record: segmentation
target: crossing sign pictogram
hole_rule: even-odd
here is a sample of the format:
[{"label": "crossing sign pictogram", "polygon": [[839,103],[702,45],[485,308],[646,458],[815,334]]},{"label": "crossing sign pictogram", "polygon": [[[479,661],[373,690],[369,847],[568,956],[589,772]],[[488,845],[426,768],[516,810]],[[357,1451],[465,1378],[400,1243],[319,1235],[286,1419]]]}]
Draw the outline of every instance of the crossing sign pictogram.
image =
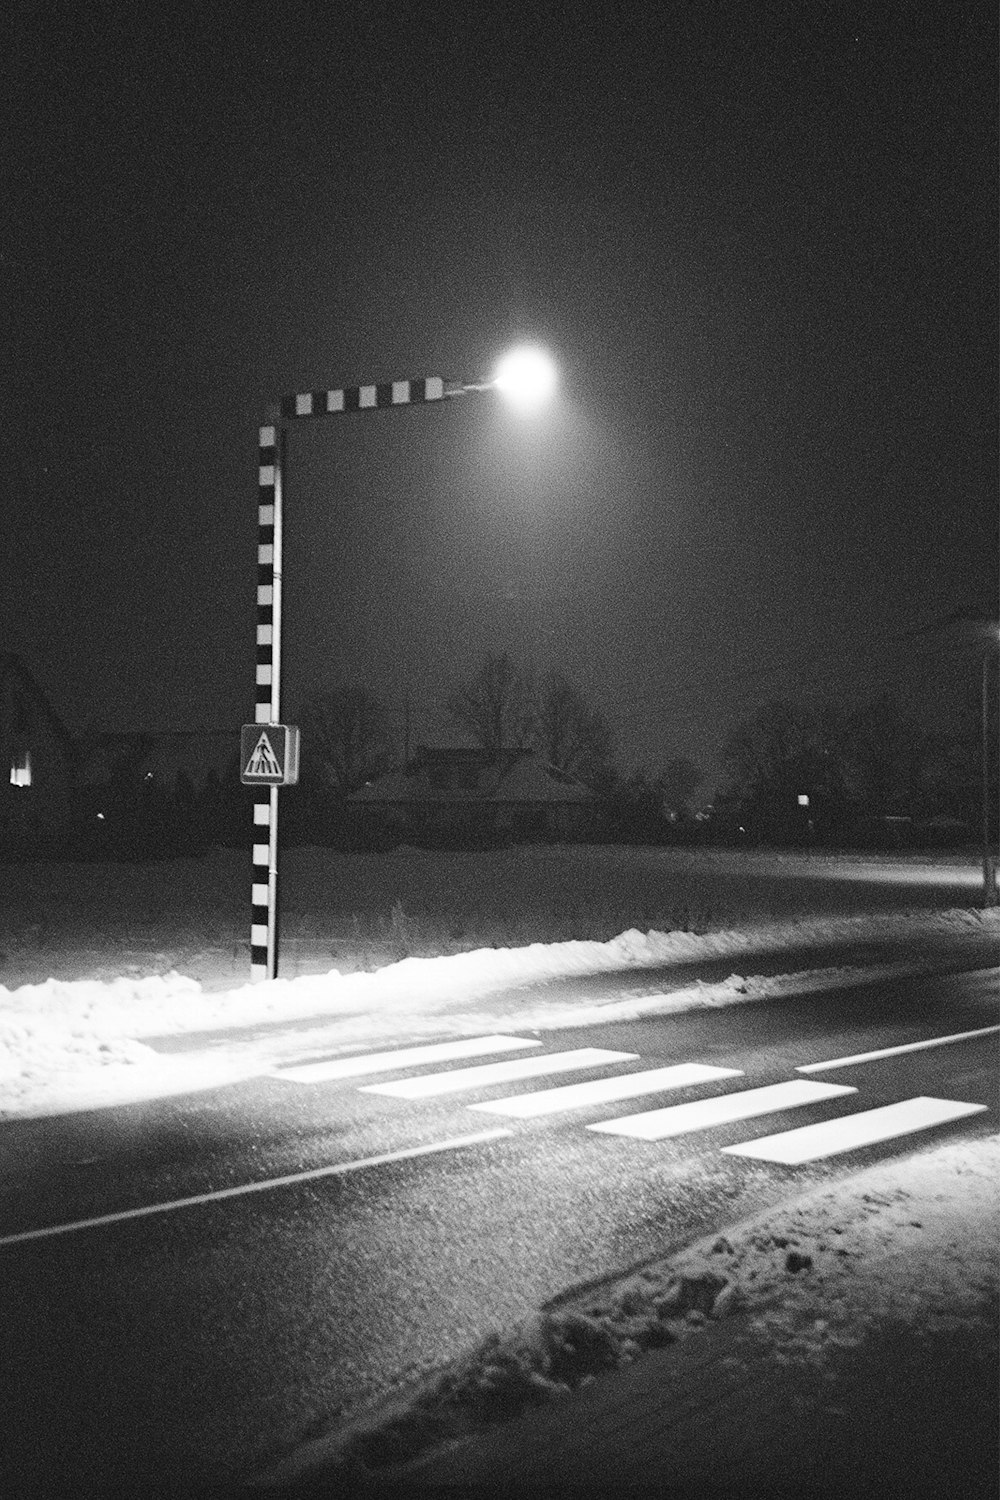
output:
[{"label": "crossing sign pictogram", "polygon": [[299,729],[295,726],[276,724],[248,724],[241,727],[241,782],[246,785],[292,785],[298,782],[299,760]]},{"label": "crossing sign pictogram", "polygon": [[282,768],[275,756],[266,732],[262,731],[253,753],[244,769],[244,776],[254,780],[283,780]]}]

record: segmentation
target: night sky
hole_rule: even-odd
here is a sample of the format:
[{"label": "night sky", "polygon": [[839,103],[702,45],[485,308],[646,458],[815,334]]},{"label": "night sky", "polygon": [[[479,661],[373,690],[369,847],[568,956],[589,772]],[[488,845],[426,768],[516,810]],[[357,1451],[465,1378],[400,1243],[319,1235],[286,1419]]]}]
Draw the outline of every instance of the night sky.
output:
[{"label": "night sky", "polygon": [[236,728],[253,714],[257,429],[267,405],[288,392],[431,374],[481,380],[514,340],[542,341],[560,363],[559,401],[528,421],[491,396],[317,422],[290,434],[286,499],[284,718],[292,722],[305,692],[349,678],[368,682],[399,726],[409,690],[416,739],[443,740],[442,700],[488,648],[575,678],[615,727],[623,766],[688,754],[714,778],[724,735],[768,697],[853,701],[889,687],[938,720],[976,694],[976,649],[948,632],[898,638],[960,607],[997,612],[996,52],[993,0],[915,4],[687,3],[609,7],[597,23],[573,6],[41,3],[17,0],[5,33],[2,228],[5,584],[0,594],[0,649],[20,652],[72,730]]}]

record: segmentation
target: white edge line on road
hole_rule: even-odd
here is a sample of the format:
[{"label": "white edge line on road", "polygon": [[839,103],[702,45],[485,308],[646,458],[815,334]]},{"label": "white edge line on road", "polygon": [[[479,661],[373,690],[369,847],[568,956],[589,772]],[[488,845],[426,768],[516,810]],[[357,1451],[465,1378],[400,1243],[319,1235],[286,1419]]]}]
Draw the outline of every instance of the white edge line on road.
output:
[{"label": "white edge line on road", "polygon": [[59,1225],[26,1231],[0,1237],[0,1246],[10,1245],[195,1206],[234,1197],[273,1189],[327,1176],[341,1175],[367,1168],[424,1156],[511,1136],[513,1132],[507,1128],[499,1127],[469,1135],[356,1160],[308,1170],[275,1178],[212,1191],[186,1198],[139,1207]]},{"label": "white edge line on road", "polygon": [[936,1038],[827,1061],[797,1066],[796,1071],[807,1073],[865,1063],[883,1058],[955,1043],[1000,1032],[1000,1024],[976,1030]]}]

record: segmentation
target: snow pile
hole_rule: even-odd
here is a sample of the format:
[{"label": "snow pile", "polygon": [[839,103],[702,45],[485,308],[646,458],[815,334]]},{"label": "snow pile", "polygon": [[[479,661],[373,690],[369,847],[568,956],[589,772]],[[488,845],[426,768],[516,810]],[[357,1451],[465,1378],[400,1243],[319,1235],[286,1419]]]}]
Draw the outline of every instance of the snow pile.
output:
[{"label": "snow pile", "polygon": [[671,1275],[691,1278],[715,1271],[734,1289],[732,1306],[745,1308],[758,1343],[781,1363],[809,1364],[832,1376],[837,1349],[859,1345],[877,1325],[894,1320],[928,1334],[942,1328],[996,1330],[996,1298],[1000,1273],[1000,1198],[996,1190],[1000,1160],[1000,1135],[943,1144],[872,1168],[832,1188],[821,1190],[787,1209],[770,1213],[724,1237],[692,1247],[672,1262]]},{"label": "snow pile", "polygon": [[[627,976],[647,969],[785,949],[791,956],[814,945],[913,941],[1000,933],[1000,911],[958,911],[825,919],[703,934],[626,931],[608,942],[573,941],[476,951],[435,958],[408,958],[374,972],[318,974],[248,985],[225,992],[205,992],[198,981],[175,972],[141,978],[121,976],[111,980],[49,981],[0,991],[0,1116],[44,1113],[199,1087],[262,1071],[291,1047],[300,1054],[312,1044],[327,1051],[512,1025],[530,1029],[577,1025],[705,1006],[738,1003],[794,989],[814,989],[862,977],[862,970],[829,969],[764,978],[735,974],[720,983],[585,1002],[564,994],[541,998],[523,989],[557,979],[604,974]],[[216,1046],[212,1061],[159,1057],[143,1038],[314,1020],[314,1031],[299,1026],[292,1038],[235,1040],[228,1053]]]},{"label": "snow pile", "polygon": [[355,1480],[366,1470],[385,1468],[569,1394],[595,1378],[693,1336],[709,1335],[714,1322],[740,1317],[743,1339],[719,1358],[766,1374],[768,1360],[810,1368],[834,1381],[843,1355],[885,1323],[901,1324],[922,1338],[940,1329],[962,1330],[977,1338],[995,1338],[1000,1259],[1000,1200],[996,1192],[1000,1136],[951,1142],[878,1165],[744,1223],[581,1293],[564,1295],[515,1329],[492,1335],[466,1357],[425,1383],[301,1448],[272,1477],[277,1483],[321,1470],[328,1479]]},{"label": "snow pile", "polygon": [[[54,1071],[88,1070],[115,1065],[132,1065],[148,1061],[155,1055],[150,1048],[127,1038],[119,1037],[104,1040],[94,1032],[62,1025],[47,1016],[13,1017],[0,1015],[0,1090],[5,1090],[17,1081],[40,1081]],[[5,1102],[0,1094],[0,1111]]]}]

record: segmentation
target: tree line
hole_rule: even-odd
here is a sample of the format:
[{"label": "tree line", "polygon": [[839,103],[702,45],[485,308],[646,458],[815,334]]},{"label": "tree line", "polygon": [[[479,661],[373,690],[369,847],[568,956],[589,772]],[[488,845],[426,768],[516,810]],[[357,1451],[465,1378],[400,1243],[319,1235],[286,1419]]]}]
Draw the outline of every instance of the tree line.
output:
[{"label": "tree line", "polygon": [[[980,813],[983,766],[981,726],[971,706],[947,728],[931,728],[891,694],[884,693],[857,706],[826,705],[813,708],[780,699],[764,704],[730,734],[724,749],[724,782],[715,799],[717,819],[767,843],[811,836],[832,841],[882,825],[939,819],[944,832],[950,824],[975,829]],[[989,774],[995,788],[997,732],[995,722],[986,729],[991,758]]]},{"label": "tree line", "polygon": [[[605,800],[610,824],[626,836],[645,837],[654,829],[707,833],[707,823],[721,834],[770,841],[837,840],[893,819],[944,819],[976,828],[981,776],[980,739],[974,712],[967,713],[947,729],[927,727],[913,711],[886,693],[860,705],[809,706],[782,699],[763,704],[734,729],[723,746],[723,777],[712,794],[691,758],[667,753],[658,765],[623,773],[617,760],[620,747],[605,713],[561,670],[539,677],[515,663],[507,653],[485,653],[478,667],[449,693],[442,706],[444,720],[460,738],[489,753],[518,748],[533,752],[558,771],[576,778]],[[399,763],[384,706],[367,686],[353,683],[310,695],[300,708],[304,777],[320,781],[340,799]],[[707,811],[695,802],[699,789],[711,796]],[[996,747],[995,725],[989,738]]]},{"label": "tree line", "polygon": [[[558,671],[541,680],[515,666],[508,654],[487,653],[476,671],[449,694],[443,705],[445,722],[467,741],[490,754],[512,749],[533,751],[555,769],[576,777],[595,790],[607,789],[614,781],[614,737],[603,713],[591,704],[580,689]],[[319,762],[328,785],[344,797],[389,768],[395,757],[384,706],[366,686],[355,683],[312,695],[302,705],[299,716],[304,758],[308,757],[314,773]]]},{"label": "tree line", "polygon": [[[470,677],[457,685],[442,704],[444,721],[467,742],[489,754],[512,749],[530,751],[560,773],[573,777],[600,796],[679,817],[693,813],[693,795],[703,778],[690,758],[668,756],[656,771],[640,770],[623,777],[616,764],[617,740],[605,714],[560,670],[539,678],[531,671],[519,668],[506,653],[486,653]],[[385,708],[367,686],[353,683],[309,696],[299,713],[304,765],[342,797],[389,770],[395,759]]]},{"label": "tree line", "polygon": [[[612,841],[873,844],[901,841],[922,825],[940,825],[920,836],[949,844],[979,839],[983,805],[983,749],[986,745],[991,837],[997,838],[998,693],[988,692],[990,718],[983,732],[979,702],[971,701],[944,727],[931,727],[912,709],[887,693],[859,705],[809,705],[787,700],[765,702],[735,727],[722,748],[722,778],[713,790],[691,758],[668,752],[654,765],[623,772],[617,757],[630,746],[620,746],[606,714],[562,670],[539,676],[518,666],[507,653],[487,653],[441,704],[443,718],[459,740],[491,754],[520,749],[592,790],[597,800],[599,836]],[[223,774],[212,771],[197,789],[182,771],[170,787],[124,761],[114,768],[111,783],[80,794],[68,826],[50,835],[59,848],[88,857],[123,850],[147,858],[246,841],[251,791],[240,784],[238,757]],[[283,798],[283,834],[294,842],[349,838],[354,824],[346,802],[351,793],[400,764],[400,736],[375,693],[367,685],[347,682],[309,694],[296,717],[302,733],[302,778]],[[24,828],[24,854],[44,842],[37,830]],[[9,853],[17,842],[9,828],[3,845]]]}]

